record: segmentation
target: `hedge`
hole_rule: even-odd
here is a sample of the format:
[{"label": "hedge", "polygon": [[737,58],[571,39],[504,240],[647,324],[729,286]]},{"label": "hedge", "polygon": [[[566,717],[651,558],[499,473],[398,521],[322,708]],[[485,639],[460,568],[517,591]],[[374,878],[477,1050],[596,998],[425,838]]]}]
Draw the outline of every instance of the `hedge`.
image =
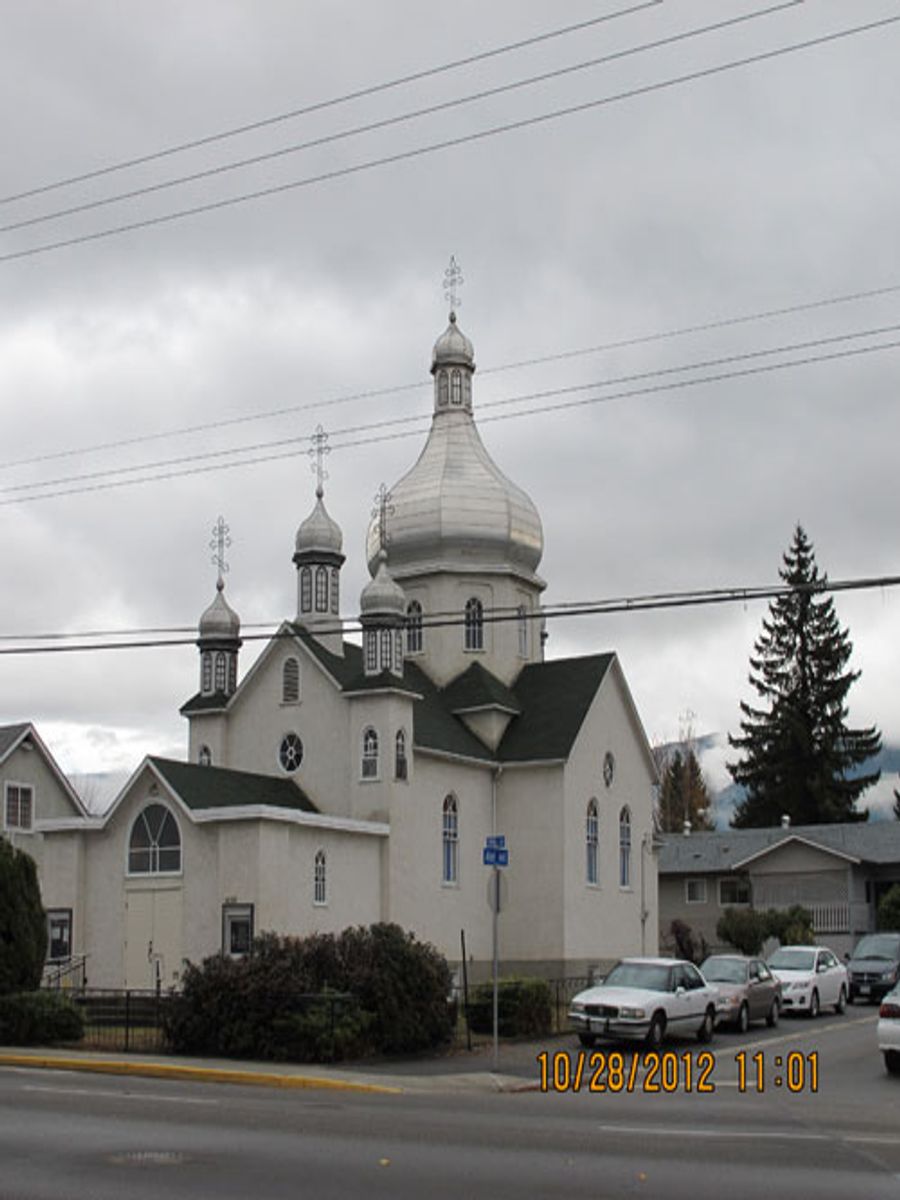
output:
[{"label": "hedge", "polygon": [[73,1042],[82,1040],[84,1026],[81,1013],[67,997],[57,992],[35,991],[22,993],[14,993],[0,996],[0,1044],[11,1046],[44,1045],[59,1042]]},{"label": "hedge", "polygon": [[[550,1033],[552,1018],[551,987],[546,980],[537,978],[506,978],[498,981],[498,1034],[505,1037],[540,1037]],[[493,983],[481,983],[473,989],[468,1005],[469,1025],[473,1032],[488,1033],[493,1032]]]}]

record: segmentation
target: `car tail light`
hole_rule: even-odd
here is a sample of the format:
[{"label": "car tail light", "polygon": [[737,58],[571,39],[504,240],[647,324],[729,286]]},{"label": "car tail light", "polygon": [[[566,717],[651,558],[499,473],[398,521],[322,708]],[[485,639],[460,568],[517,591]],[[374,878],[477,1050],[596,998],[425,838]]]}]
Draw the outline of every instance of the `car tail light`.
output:
[{"label": "car tail light", "polygon": [[900,1003],[892,1001],[882,1003],[879,1012],[879,1018],[885,1018],[900,1019]]}]

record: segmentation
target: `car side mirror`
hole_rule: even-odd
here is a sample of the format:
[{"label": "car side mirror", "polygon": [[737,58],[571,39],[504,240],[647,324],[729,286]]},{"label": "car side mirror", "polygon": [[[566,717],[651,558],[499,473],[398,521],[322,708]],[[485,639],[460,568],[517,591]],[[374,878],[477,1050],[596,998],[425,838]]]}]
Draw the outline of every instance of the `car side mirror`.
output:
[{"label": "car side mirror", "polygon": [[675,994],[677,996],[683,996],[685,993],[685,987],[680,984],[676,987]]},{"label": "car side mirror", "polygon": [[843,956],[844,963],[845,962],[849,962],[851,958],[851,956],[849,952],[845,952]]}]

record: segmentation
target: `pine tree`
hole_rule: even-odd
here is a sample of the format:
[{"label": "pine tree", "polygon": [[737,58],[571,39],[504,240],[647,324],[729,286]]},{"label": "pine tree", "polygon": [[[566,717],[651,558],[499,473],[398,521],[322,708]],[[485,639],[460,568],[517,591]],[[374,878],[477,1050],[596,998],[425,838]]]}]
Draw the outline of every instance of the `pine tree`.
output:
[{"label": "pine tree", "polygon": [[40,982],[47,946],[46,916],[41,903],[41,895],[34,861],[0,837],[0,994],[37,989]]},{"label": "pine tree", "polygon": [[857,797],[880,777],[879,771],[849,776],[852,770],[879,752],[882,743],[877,728],[851,729],[846,726],[848,690],[861,673],[848,669],[852,648],[847,629],[840,629],[831,598],[824,595],[828,578],[819,572],[811,543],[799,523],[779,574],[790,590],[774,599],[750,660],[750,680],[765,708],[742,703],[741,736],[728,738],[731,746],[743,753],[739,762],[727,764],[735,782],[747,788],[746,798],[738,804],[732,823],[736,827],[775,826],[786,813],[796,825],[866,819],[853,809]]},{"label": "pine tree", "polygon": [[900,820],[900,791],[894,790],[894,797],[893,814],[895,819]]},{"label": "pine tree", "polygon": [[713,830],[715,826],[710,814],[711,801],[706,783],[693,747],[689,745],[683,749],[679,747],[662,763],[659,799],[659,827],[661,832],[682,832],[685,821],[689,821],[692,830]]}]

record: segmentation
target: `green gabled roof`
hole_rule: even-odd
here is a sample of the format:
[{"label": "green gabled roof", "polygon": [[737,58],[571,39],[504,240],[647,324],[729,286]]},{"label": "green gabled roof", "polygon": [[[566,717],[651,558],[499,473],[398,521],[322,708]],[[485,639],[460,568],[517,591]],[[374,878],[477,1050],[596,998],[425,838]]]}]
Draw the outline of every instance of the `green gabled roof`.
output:
[{"label": "green gabled roof", "polygon": [[291,623],[290,627],[296,636],[339,684],[343,690],[363,675],[363,661],[361,647],[351,642],[343,641],[344,656],[340,656],[332,653],[302,625]]},{"label": "green gabled roof", "polygon": [[217,692],[205,696],[201,693],[197,693],[183,705],[179,711],[183,714],[205,711],[218,711],[223,710],[228,706],[229,698],[224,692]]},{"label": "green gabled roof", "polygon": [[319,809],[292,780],[211,766],[204,766],[151,756],[149,761],[187,806],[193,810],[249,806],[268,806],[317,813]]},{"label": "green gabled roof", "polygon": [[569,754],[592,701],[614,658],[612,653],[526,665],[516,680],[513,689],[522,712],[511,721],[499,745],[497,756],[501,762],[565,759]]},{"label": "green gabled roof", "polygon": [[450,711],[457,713],[487,708],[499,708],[514,714],[520,713],[521,706],[517,698],[510,689],[478,662],[473,662],[467,670],[453,680],[443,691],[444,702]]},{"label": "green gabled roof", "polygon": [[494,762],[494,756],[446,705],[444,694],[438,689],[419,667],[412,663],[406,663],[405,680],[423,697],[414,704],[414,746],[418,749],[429,749],[490,762]]}]

